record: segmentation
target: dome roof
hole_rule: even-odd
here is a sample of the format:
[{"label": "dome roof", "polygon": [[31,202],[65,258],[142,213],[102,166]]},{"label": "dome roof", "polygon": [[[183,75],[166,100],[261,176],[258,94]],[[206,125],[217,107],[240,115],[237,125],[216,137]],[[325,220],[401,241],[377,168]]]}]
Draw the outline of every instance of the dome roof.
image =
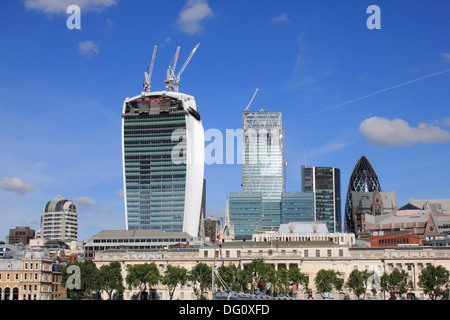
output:
[{"label": "dome roof", "polygon": [[63,199],[61,195],[59,195],[54,199],[52,200],[47,203],[44,209],[44,213],[53,212],[59,212],[64,210],[65,209],[69,209],[72,211],[76,211],[76,207],[74,203],[70,200]]}]

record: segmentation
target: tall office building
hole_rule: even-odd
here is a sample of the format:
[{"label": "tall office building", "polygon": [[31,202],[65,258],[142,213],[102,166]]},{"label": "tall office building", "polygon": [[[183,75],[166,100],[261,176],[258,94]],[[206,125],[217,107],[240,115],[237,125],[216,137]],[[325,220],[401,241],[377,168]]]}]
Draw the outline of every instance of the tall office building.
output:
[{"label": "tall office building", "polygon": [[345,215],[346,231],[351,232],[355,232],[355,217],[352,211],[352,191],[359,192],[375,192],[377,189],[380,193],[382,190],[378,178],[373,167],[369,161],[365,156],[361,156],[358,160],[355,166],[351,175],[347,191],[345,207]]},{"label": "tall office building", "polygon": [[175,71],[180,47],[178,47],[171,65],[167,68],[166,91],[150,92],[150,82],[157,46],[154,47],[152,61],[144,85],[145,91],[134,97],[125,99],[122,112],[122,149],[126,229],[157,229],[169,232],[186,232],[194,237],[198,236],[205,192],[204,169],[204,132],[200,115],[193,96],[178,91],[181,74],[200,44],[197,44],[176,76]]},{"label": "tall office building", "polygon": [[281,205],[282,215],[283,224],[294,222],[314,222],[314,192],[283,192]]},{"label": "tall office building", "polygon": [[282,129],[282,117],[280,112],[268,112],[262,110],[256,112],[245,110],[243,114],[243,163],[242,192],[233,192],[229,194],[229,213],[230,219],[234,226],[235,235],[236,239],[251,239],[252,234],[258,231],[277,229],[282,221],[281,200],[285,185],[284,178],[283,140]]},{"label": "tall office building", "polygon": [[41,221],[40,238],[47,240],[58,240],[66,242],[72,241],[76,241],[78,236],[78,228],[77,209],[73,201],[65,199],[59,194],[56,198],[50,201],[45,205]]},{"label": "tall office building", "polygon": [[342,227],[341,202],[340,171],[339,169],[331,167],[318,167],[302,166],[302,192],[313,192],[314,202],[314,221],[326,223],[327,227],[330,232],[341,232]]},{"label": "tall office building", "polygon": [[283,147],[282,124],[282,117],[281,112],[267,112],[261,109],[259,112],[247,111],[243,111],[243,177],[242,192],[261,193],[263,200],[281,200],[281,194],[284,190],[284,168]]},{"label": "tall office building", "polygon": [[140,95],[125,100],[122,115],[122,131],[123,141],[122,145],[126,222],[126,229],[159,229],[171,232],[187,232],[193,236],[198,236],[204,181],[204,131],[198,110],[193,96],[176,92],[162,91],[158,92],[144,92]]}]

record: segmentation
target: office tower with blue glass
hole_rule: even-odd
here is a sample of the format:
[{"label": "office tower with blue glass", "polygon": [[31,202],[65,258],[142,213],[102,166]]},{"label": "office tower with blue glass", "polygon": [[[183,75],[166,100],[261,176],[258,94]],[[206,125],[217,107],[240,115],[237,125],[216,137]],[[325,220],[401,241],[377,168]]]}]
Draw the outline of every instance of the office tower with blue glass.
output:
[{"label": "office tower with blue glass", "polygon": [[[178,92],[179,76],[174,75],[176,60],[168,70],[166,84],[167,91],[150,92],[150,79],[156,48],[155,48],[150,71],[146,76],[145,91],[131,98],[126,98],[123,104],[122,119],[122,149],[126,229],[155,229],[171,232],[186,232],[193,236],[198,236],[204,184],[204,130],[194,96]],[[183,70],[198,45],[184,65]],[[178,57],[179,47],[175,56]]]},{"label": "office tower with blue glass", "polygon": [[340,170],[332,167],[320,167],[302,166],[302,192],[312,192],[314,199],[314,221],[324,223],[327,225],[329,232],[341,232],[342,226],[341,203]]},{"label": "office tower with blue glass", "polygon": [[278,229],[282,221],[281,199],[285,187],[284,178],[285,165],[283,151],[282,116],[280,112],[269,112],[262,110],[256,112],[245,110],[243,114],[243,139],[242,192],[230,192],[229,197],[229,216],[234,225],[235,239],[251,239],[251,235],[258,231]]}]

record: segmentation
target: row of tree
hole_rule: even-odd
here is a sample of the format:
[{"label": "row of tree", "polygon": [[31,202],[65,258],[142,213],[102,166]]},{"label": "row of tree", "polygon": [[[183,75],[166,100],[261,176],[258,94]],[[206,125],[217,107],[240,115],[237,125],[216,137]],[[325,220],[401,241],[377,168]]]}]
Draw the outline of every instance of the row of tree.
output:
[{"label": "row of tree", "polygon": [[[155,263],[136,264],[127,266],[127,274],[123,280],[120,262],[112,262],[99,268],[91,261],[69,263],[63,270],[62,285],[67,287],[68,298],[75,299],[91,298],[96,292],[99,296],[104,291],[111,300],[115,292],[117,298],[121,298],[125,289],[125,285],[130,289],[138,289],[140,298],[148,291],[160,284],[167,288],[171,300],[177,287],[191,287],[198,299],[202,298],[204,293],[212,288],[213,280],[211,267],[203,263],[199,263],[193,268],[189,270],[181,266],[168,265],[162,275]],[[214,289],[247,292],[254,292],[258,286],[260,278],[264,284],[270,284],[269,293],[279,295],[291,295],[294,282],[299,290],[309,291],[309,277],[302,273],[296,268],[275,270],[274,266],[266,263],[261,259],[254,259],[251,263],[245,264],[241,269],[234,265],[217,267],[220,281],[214,281]],[[370,284],[375,283],[374,273],[366,270],[362,271],[353,270],[345,283],[342,274],[336,271],[323,269],[318,271],[314,280],[316,290],[323,296],[325,292],[341,292],[345,290],[352,292],[358,297],[365,296]],[[418,286],[433,300],[448,297],[450,282],[450,272],[440,265],[436,267],[430,266],[421,270],[419,277]],[[379,287],[382,292],[395,292],[401,296],[414,289],[412,282],[408,280],[408,274],[395,268],[391,273],[384,273],[379,280]],[[69,289],[73,276],[67,269],[72,265],[78,266],[80,273],[80,280],[78,288]],[[377,295],[376,289],[372,285],[372,293]]]}]

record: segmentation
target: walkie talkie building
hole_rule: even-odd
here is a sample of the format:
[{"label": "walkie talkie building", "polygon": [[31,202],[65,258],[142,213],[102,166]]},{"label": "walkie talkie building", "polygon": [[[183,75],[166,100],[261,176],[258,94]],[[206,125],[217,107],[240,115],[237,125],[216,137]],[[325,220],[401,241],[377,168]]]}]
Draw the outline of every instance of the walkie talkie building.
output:
[{"label": "walkie talkie building", "polygon": [[122,147],[124,182],[124,192],[127,229],[158,229],[170,232],[187,232],[194,237],[198,235],[203,189],[204,159],[204,131],[198,110],[193,96],[175,92],[161,91],[159,92],[144,92],[140,95],[126,99],[123,105],[122,120]]}]

